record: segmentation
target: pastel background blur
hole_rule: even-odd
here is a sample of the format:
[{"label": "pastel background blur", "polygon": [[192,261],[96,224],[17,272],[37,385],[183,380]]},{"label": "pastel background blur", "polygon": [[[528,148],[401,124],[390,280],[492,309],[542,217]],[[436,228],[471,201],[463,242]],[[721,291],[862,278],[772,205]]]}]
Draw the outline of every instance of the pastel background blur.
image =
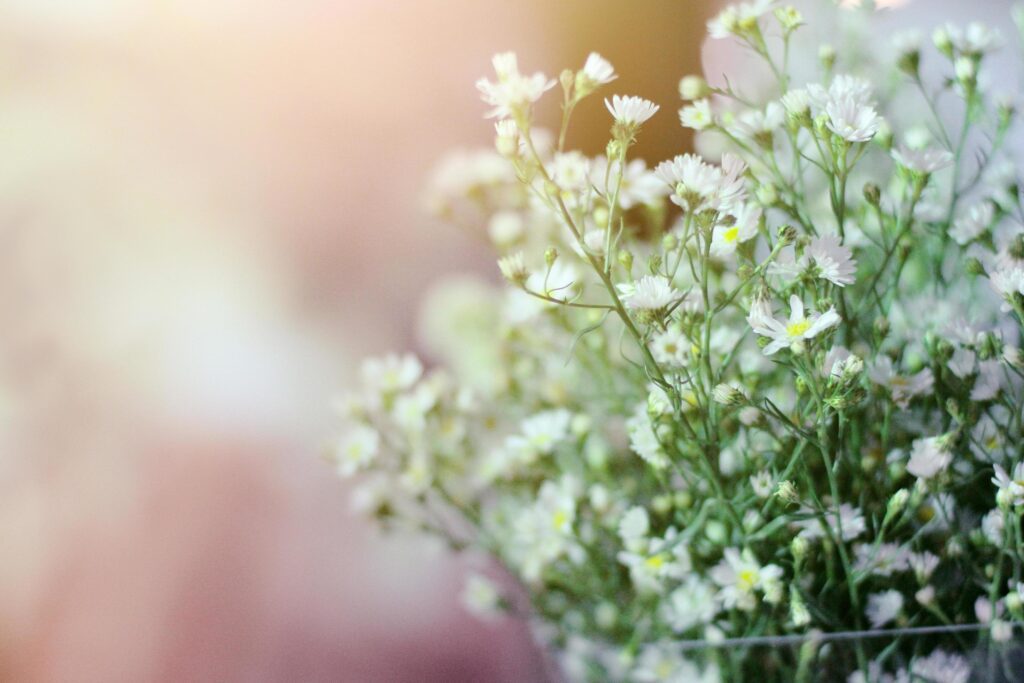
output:
[{"label": "pastel background blur", "polygon": [[[497,50],[516,49],[525,68],[556,74],[597,49],[622,74],[612,89],[658,101],[664,109],[645,129],[638,152],[652,163],[687,149],[689,139],[676,120],[678,77],[698,71],[704,24],[717,4],[700,0],[614,1],[460,0],[0,0],[0,676],[3,681],[544,681],[550,676],[521,624],[481,625],[459,609],[460,564],[429,543],[380,537],[350,512],[346,489],[320,455],[337,429],[329,400],[352,379],[360,355],[418,348],[416,308],[424,290],[447,274],[466,271],[497,281],[491,255],[481,243],[425,214],[422,194],[432,165],[450,148],[489,145],[493,132],[472,85]],[[607,137],[608,117],[596,100],[583,111],[570,143],[597,154]],[[918,0],[922,13],[962,6],[958,1]],[[1006,7],[1004,0],[983,0],[967,16]]]}]

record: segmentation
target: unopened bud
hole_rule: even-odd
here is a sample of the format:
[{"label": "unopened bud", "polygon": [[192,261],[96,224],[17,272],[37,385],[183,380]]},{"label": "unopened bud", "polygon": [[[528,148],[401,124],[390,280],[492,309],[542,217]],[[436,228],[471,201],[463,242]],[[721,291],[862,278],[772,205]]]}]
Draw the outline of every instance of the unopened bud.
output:
[{"label": "unopened bud", "polygon": [[834,47],[830,44],[825,43],[819,47],[818,56],[819,60],[826,71],[831,71],[835,63],[836,57],[836,52]]},{"label": "unopened bud", "polygon": [[632,270],[633,262],[633,254],[628,250],[624,249],[619,251],[618,256],[618,261],[628,273]]},{"label": "unopened bud", "polygon": [[681,98],[688,101],[700,99],[709,95],[711,91],[707,83],[704,78],[698,75],[687,75],[682,78],[679,83],[679,93]]},{"label": "unopened bud", "polygon": [[873,206],[877,207],[880,203],[881,192],[879,186],[873,183],[866,183],[863,189],[863,193],[866,201]]},{"label": "unopened bud", "polygon": [[894,518],[901,514],[906,507],[910,497],[910,493],[906,488],[901,488],[894,493],[890,498],[887,505],[886,518]]},{"label": "unopened bud", "polygon": [[793,557],[796,562],[799,563],[805,558],[809,549],[809,543],[803,536],[798,536],[790,543],[790,550]]},{"label": "unopened bud", "polygon": [[790,225],[784,225],[779,228],[777,233],[779,241],[784,246],[792,244],[795,242],[798,233],[794,227]]},{"label": "unopened bud", "polygon": [[938,50],[948,58],[952,58],[953,52],[953,46],[951,38],[947,29],[943,27],[939,27],[933,32],[932,39],[935,46]]},{"label": "unopened bud", "polygon": [[965,270],[967,274],[974,276],[986,276],[987,274],[985,267],[977,257],[969,257],[965,263]]},{"label": "unopened bud", "polygon": [[551,246],[546,249],[544,256],[547,267],[551,268],[558,258],[559,254],[557,248],[553,246]]},{"label": "unopened bud", "polygon": [[788,504],[796,504],[800,501],[798,492],[794,484],[789,480],[784,480],[779,482],[775,490],[775,496],[785,503]]},{"label": "unopened bud", "polygon": [[571,93],[576,78],[572,70],[566,69],[561,72],[559,79],[561,86],[566,93]]},{"label": "unopened bud", "polygon": [[716,386],[713,390],[713,397],[715,401],[723,405],[730,406],[738,406],[743,404],[748,400],[740,389],[725,383]]}]

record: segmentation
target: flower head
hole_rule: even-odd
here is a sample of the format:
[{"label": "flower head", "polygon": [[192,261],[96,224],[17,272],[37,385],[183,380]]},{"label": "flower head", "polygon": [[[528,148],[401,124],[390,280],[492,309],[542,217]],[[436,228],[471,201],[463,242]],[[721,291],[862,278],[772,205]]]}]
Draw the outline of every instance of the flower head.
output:
[{"label": "flower head", "polygon": [[752,306],[747,319],[755,333],[772,339],[764,348],[764,355],[771,355],[784,348],[792,348],[838,325],[840,321],[839,316],[832,307],[823,314],[814,314],[806,315],[803,303],[795,294],[790,297],[791,314],[789,320],[783,323],[773,317],[768,303],[763,300],[756,300]]},{"label": "flower head", "polygon": [[637,310],[654,311],[663,311],[679,299],[681,295],[671,284],[668,279],[662,276],[648,275],[633,283],[630,290],[621,297],[628,308]]},{"label": "flower head", "polygon": [[516,55],[511,52],[496,54],[492,61],[497,77],[496,82],[483,78],[479,79],[476,85],[484,102],[492,106],[491,110],[487,112],[486,117],[510,118],[518,118],[527,116],[529,107],[538,100],[544,93],[555,85],[555,81],[547,78],[543,73],[538,72],[528,76],[519,73]]},{"label": "flower head", "polygon": [[639,127],[650,118],[656,114],[659,106],[648,99],[631,95],[625,97],[621,95],[611,95],[611,101],[604,99],[604,104],[615,121],[615,125],[635,131]]},{"label": "flower head", "polygon": [[905,146],[901,146],[893,149],[891,153],[894,160],[902,167],[913,173],[928,175],[952,165],[953,161],[952,153],[944,149],[911,149]]}]

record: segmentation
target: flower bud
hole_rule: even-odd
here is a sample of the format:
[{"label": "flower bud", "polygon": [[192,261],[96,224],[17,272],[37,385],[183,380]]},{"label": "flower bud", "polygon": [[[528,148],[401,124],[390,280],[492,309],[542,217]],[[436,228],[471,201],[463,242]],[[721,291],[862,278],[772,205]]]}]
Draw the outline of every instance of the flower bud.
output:
[{"label": "flower bud", "polygon": [[797,237],[797,231],[792,225],[782,225],[778,230],[777,235],[780,242],[783,246],[786,246],[794,243]]},{"label": "flower bud", "polygon": [[778,200],[778,195],[777,190],[773,184],[769,183],[765,183],[757,187],[755,194],[757,201],[762,205],[766,207],[772,207]]},{"label": "flower bud", "polygon": [[794,484],[788,480],[783,480],[778,483],[775,490],[775,496],[785,503],[788,504],[798,504],[800,500],[799,494]]},{"label": "flower bud", "polygon": [[564,69],[561,73],[559,79],[560,85],[567,94],[571,94],[574,83],[576,79],[575,75],[571,69]]},{"label": "flower bud", "polygon": [[887,504],[886,517],[891,519],[900,515],[906,507],[910,497],[910,493],[906,488],[901,488],[894,493],[890,498]]},{"label": "flower bud", "polygon": [[977,276],[988,276],[985,268],[978,258],[974,257],[969,257],[965,263],[965,271],[968,275]]},{"label": "flower bud", "polygon": [[871,205],[877,207],[880,205],[881,192],[879,186],[873,183],[866,183],[863,189],[863,194],[866,201]]},{"label": "flower bud", "polygon": [[797,536],[792,541],[790,545],[790,551],[796,563],[800,563],[806,556],[809,549],[809,543],[803,536]]},{"label": "flower bud", "polygon": [[710,94],[711,90],[703,77],[698,75],[687,75],[682,78],[679,83],[679,93],[681,98],[688,101],[701,99]]},{"label": "flower bud", "polygon": [[725,526],[723,523],[716,520],[711,520],[705,524],[705,536],[712,542],[717,545],[724,545],[727,541],[727,531]]},{"label": "flower bud", "polygon": [[935,590],[933,586],[928,585],[916,591],[915,598],[919,604],[925,607],[931,606],[934,602],[935,596]]},{"label": "flower bud", "polygon": [[498,260],[499,269],[504,277],[511,283],[518,286],[523,286],[529,275],[524,264],[523,255],[520,251],[516,253],[505,257]]},{"label": "flower bud", "polygon": [[633,264],[633,255],[629,250],[623,249],[618,252],[618,260],[619,262],[627,272],[631,272]]},{"label": "flower bud", "polygon": [[952,58],[953,54],[953,46],[951,38],[948,31],[945,27],[939,27],[933,32],[932,39],[935,46],[938,50],[948,58]]},{"label": "flower bud", "polygon": [[547,267],[551,268],[557,260],[559,255],[557,248],[553,246],[549,246],[546,250],[544,256]]},{"label": "flower bud", "polygon": [[713,388],[713,397],[716,402],[726,406],[738,406],[743,404],[748,400],[742,391],[735,387],[725,383],[722,383]]},{"label": "flower bud", "polygon": [[598,604],[595,609],[594,616],[595,622],[602,630],[610,630],[614,628],[618,619],[619,611],[615,604],[605,601]]},{"label": "flower bud", "polygon": [[819,47],[818,56],[820,62],[825,71],[831,71],[834,66],[836,58],[836,52],[834,47],[830,44],[825,43]]},{"label": "flower bud", "polygon": [[790,585],[790,617],[793,625],[799,628],[806,626],[810,623],[811,617],[806,605],[795,585]]}]

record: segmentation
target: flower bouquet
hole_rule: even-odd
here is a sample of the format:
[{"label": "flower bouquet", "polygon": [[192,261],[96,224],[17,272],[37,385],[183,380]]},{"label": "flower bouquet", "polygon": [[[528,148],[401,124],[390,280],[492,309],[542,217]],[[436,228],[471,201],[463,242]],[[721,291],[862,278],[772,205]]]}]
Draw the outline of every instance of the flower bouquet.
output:
[{"label": "flower bouquet", "polygon": [[[689,681],[913,681],[1024,680],[1012,637],[1024,614],[1024,356],[1018,346],[1024,315],[1024,217],[1014,156],[1016,104],[991,86],[991,55],[1011,49],[998,33],[979,24],[939,27],[926,48],[915,32],[893,37],[891,50],[836,49],[822,42],[812,20],[868,25],[876,18],[819,2],[806,11],[760,0],[725,9],[709,23],[710,38],[731,41],[756,62],[717,83],[691,75],[680,82],[682,126],[696,130],[699,155],[682,154],[650,168],[630,151],[659,106],[643,98],[607,93],[610,133],[604,155],[592,159],[565,146],[575,109],[595,105],[617,77],[612,65],[596,53],[557,79],[523,72],[511,52],[494,57],[495,76],[477,82],[496,129],[495,149],[453,157],[437,171],[436,208],[486,228],[507,286],[450,286],[430,301],[436,367],[428,371],[410,354],[367,360],[361,389],[342,401],[347,428],[333,456],[341,475],[361,477],[359,504],[385,526],[434,533],[456,550],[486,554],[522,587],[474,574],[466,584],[466,603],[485,616],[501,613],[529,618],[568,680]],[[561,120],[551,132],[535,119],[534,104],[544,96],[561,98]]]}]

